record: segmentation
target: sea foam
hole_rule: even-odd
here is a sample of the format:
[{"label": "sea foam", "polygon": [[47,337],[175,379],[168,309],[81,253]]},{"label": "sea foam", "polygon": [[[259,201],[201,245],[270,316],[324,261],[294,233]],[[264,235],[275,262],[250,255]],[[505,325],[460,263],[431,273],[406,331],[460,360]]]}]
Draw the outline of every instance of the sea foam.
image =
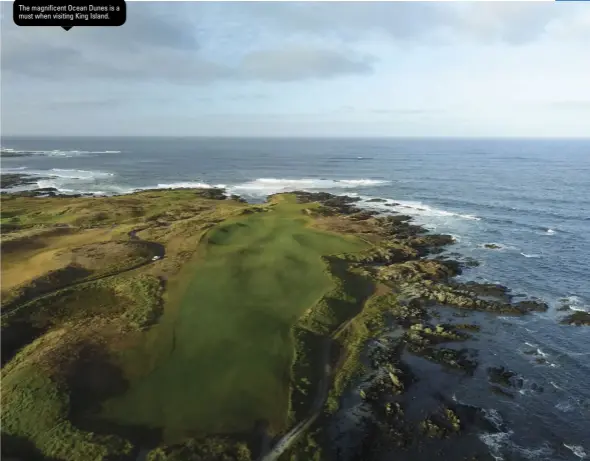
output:
[{"label": "sea foam", "polygon": [[276,193],[300,190],[327,190],[350,189],[384,185],[389,183],[388,181],[372,179],[315,179],[311,178],[293,179],[265,178],[259,178],[254,180],[228,187],[229,190],[238,194],[240,193],[255,196],[264,196]]}]

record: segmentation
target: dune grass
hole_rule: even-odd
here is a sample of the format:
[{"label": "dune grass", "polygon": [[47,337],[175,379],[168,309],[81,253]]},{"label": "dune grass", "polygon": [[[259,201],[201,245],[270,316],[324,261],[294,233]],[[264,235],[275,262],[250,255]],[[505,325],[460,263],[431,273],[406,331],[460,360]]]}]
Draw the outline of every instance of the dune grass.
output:
[{"label": "dune grass", "polygon": [[287,423],[294,344],[291,327],[335,285],[321,256],[362,250],[367,244],[356,238],[315,230],[308,226],[310,220],[291,196],[279,196],[265,211],[245,215],[223,222],[206,236],[196,263],[190,270],[176,309],[167,307],[163,319],[134,351],[122,355],[122,363],[132,377],[141,361],[152,363],[151,369],[136,374],[127,393],[106,403],[103,416],[119,423],[165,428],[165,440],[172,442],[186,436],[189,429],[203,432],[223,433],[249,431],[256,420],[267,420],[275,431],[283,430]]},{"label": "dune grass", "polygon": [[68,348],[72,341],[68,336],[73,336],[64,328],[59,328],[38,339],[23,349],[2,371],[2,456],[16,455],[20,459],[35,461],[56,460],[85,461],[89,460],[122,459],[130,454],[133,447],[128,441],[113,435],[98,435],[78,429],[69,421],[70,401],[67,389],[62,381],[55,378],[51,367],[48,363],[54,359],[56,351],[69,359],[71,355]]}]

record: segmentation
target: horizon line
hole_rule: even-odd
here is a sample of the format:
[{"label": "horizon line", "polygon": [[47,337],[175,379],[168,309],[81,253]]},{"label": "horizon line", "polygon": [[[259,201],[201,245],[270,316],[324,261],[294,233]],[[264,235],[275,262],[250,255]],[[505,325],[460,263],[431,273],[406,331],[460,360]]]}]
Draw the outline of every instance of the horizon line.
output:
[{"label": "horizon line", "polygon": [[453,139],[457,140],[461,139],[498,140],[506,139],[523,140],[590,140],[590,136],[532,136],[528,135],[518,136],[511,135],[505,136],[501,135],[473,136],[439,135],[415,135],[411,136],[393,135],[362,135],[358,136],[334,135],[142,135],[138,134],[120,135],[98,135],[84,134],[80,135],[70,134],[1,134],[0,139],[17,138],[29,138],[31,139],[38,138],[148,138],[155,139],[159,138],[194,139],[404,139],[408,140],[423,139]]}]

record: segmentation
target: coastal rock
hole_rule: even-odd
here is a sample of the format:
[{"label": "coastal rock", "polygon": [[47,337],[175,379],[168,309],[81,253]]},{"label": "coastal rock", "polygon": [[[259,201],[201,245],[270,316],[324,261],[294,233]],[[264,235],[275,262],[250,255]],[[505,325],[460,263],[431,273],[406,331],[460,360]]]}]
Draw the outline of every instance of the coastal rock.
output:
[{"label": "coastal rock", "polygon": [[453,283],[452,285],[455,289],[465,291],[474,295],[499,299],[509,303],[511,297],[508,293],[509,289],[503,285],[490,283],[480,283],[471,281],[462,284],[458,283]]},{"label": "coastal rock", "polygon": [[522,379],[519,386],[518,385],[514,378],[518,375],[516,372],[509,370],[502,366],[500,367],[490,367],[487,369],[489,381],[494,384],[498,384],[505,387],[518,387],[522,387]]},{"label": "coastal rock", "polygon": [[473,331],[475,332],[480,331],[481,327],[479,325],[475,324],[468,324],[465,323],[461,324],[453,324],[454,328],[462,330],[466,330]]},{"label": "coastal rock", "polygon": [[[15,197],[55,197],[79,197],[83,195],[81,194],[69,195],[60,193],[58,189],[51,187],[47,188],[41,188],[16,192],[3,192],[3,194],[8,194]],[[91,194],[85,194],[85,196],[89,196]]]},{"label": "coastal rock", "polygon": [[416,236],[406,239],[406,244],[414,248],[418,251],[420,256],[426,256],[429,254],[437,253],[442,251],[443,247],[453,244],[455,241],[451,235],[441,234],[428,234],[424,235]]},{"label": "coastal rock", "polygon": [[435,326],[429,324],[417,323],[412,325],[406,334],[406,340],[414,344],[418,344],[422,346],[452,341],[462,341],[469,338],[468,334],[456,330],[451,324],[439,324]]},{"label": "coastal rock", "polygon": [[388,216],[375,218],[376,223],[380,229],[380,234],[385,237],[402,238],[406,238],[414,236],[426,234],[426,230],[422,227],[408,223],[412,218],[411,216],[403,215],[395,215],[393,216]]},{"label": "coastal rock", "polygon": [[231,196],[230,194],[230,199],[241,203],[247,203],[247,201],[238,195],[234,194],[232,194]]},{"label": "coastal rock", "polygon": [[205,188],[201,189],[195,189],[195,194],[200,197],[208,199],[221,200],[226,200],[227,198],[225,189],[219,188]]},{"label": "coastal rock", "polygon": [[430,260],[419,260],[417,261],[407,261],[403,263],[385,266],[378,269],[378,276],[381,280],[398,281],[410,281],[417,282],[429,280],[441,282],[447,280],[451,277],[460,273],[460,268],[453,263],[448,261]]},{"label": "coastal rock", "polygon": [[476,351],[464,348],[459,350],[447,348],[438,348],[426,346],[409,341],[407,344],[410,351],[414,354],[422,357],[430,361],[452,368],[462,370],[469,374],[473,374],[478,365],[478,362],[475,357]]},{"label": "coastal rock", "polygon": [[317,210],[315,211],[322,215],[327,216],[339,214],[344,215],[351,215],[365,212],[366,211],[351,205],[361,200],[359,197],[341,196],[337,196],[329,193],[321,192],[311,193],[313,192],[297,191],[291,192],[296,196],[298,203],[306,203],[317,202],[322,205],[322,210]]},{"label": "coastal rock", "polygon": [[544,312],[548,310],[549,306],[545,303],[540,301],[534,300],[524,300],[526,301],[521,301],[514,304],[514,306],[518,309],[523,313],[535,311],[540,312]]},{"label": "coastal rock", "polygon": [[40,180],[49,179],[43,177],[27,175],[27,174],[8,173],[0,175],[0,184],[2,188],[11,188],[36,184]]},{"label": "coastal rock", "polygon": [[372,203],[385,202],[388,200],[381,198],[372,198],[365,201],[368,203]]},{"label": "coastal rock", "polygon": [[583,311],[576,311],[562,319],[560,323],[578,326],[590,326],[590,313]]},{"label": "coastal rock", "polygon": [[380,213],[376,211],[364,210],[349,216],[349,219],[357,221],[361,221],[369,219],[378,214]]},{"label": "coastal rock", "polygon": [[412,299],[406,304],[399,303],[393,304],[389,312],[394,318],[396,322],[402,326],[409,327],[415,323],[428,320],[429,316],[423,306],[423,303],[418,299]]},{"label": "coastal rock", "polygon": [[426,436],[432,438],[444,438],[460,432],[462,428],[461,420],[457,414],[450,408],[443,407],[421,422],[420,422],[418,426],[421,432]]},{"label": "coastal rock", "polygon": [[493,243],[487,243],[483,245],[485,247],[483,248],[492,249],[500,249],[501,247],[500,245]]},{"label": "coastal rock", "polygon": [[[507,314],[521,315],[534,310],[546,310],[546,304],[538,301],[523,301],[524,304],[498,301],[486,299],[481,299],[473,292],[454,288],[455,285],[448,285],[445,279],[429,280],[422,274],[413,272],[406,268],[401,270],[388,269],[396,265],[382,268],[381,277],[389,277],[389,280],[399,280],[398,290],[404,295],[410,297],[415,297],[435,303],[459,308]],[[452,277],[452,273],[447,273],[446,278]]]},{"label": "coastal rock", "polygon": [[4,149],[0,148],[0,158],[3,157],[9,158],[30,157],[35,155],[35,152],[14,151],[10,149]]},{"label": "coastal rock", "polygon": [[348,261],[374,265],[389,265],[403,262],[419,258],[418,252],[413,248],[400,243],[387,242],[380,246],[376,247],[364,252],[345,255],[342,258]]},{"label": "coastal rock", "polygon": [[405,388],[404,384],[403,371],[393,365],[387,364],[381,371],[378,377],[374,379],[369,387],[363,391],[365,400],[372,401],[382,401],[386,396],[393,395],[398,395],[404,392]]}]

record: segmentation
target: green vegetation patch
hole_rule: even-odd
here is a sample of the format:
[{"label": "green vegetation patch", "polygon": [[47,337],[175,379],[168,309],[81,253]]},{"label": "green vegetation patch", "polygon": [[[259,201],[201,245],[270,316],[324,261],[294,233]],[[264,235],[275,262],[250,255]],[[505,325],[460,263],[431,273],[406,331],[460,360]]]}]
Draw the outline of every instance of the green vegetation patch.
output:
[{"label": "green vegetation patch", "polygon": [[227,438],[217,437],[208,437],[210,438],[190,439],[181,444],[156,448],[148,453],[146,459],[148,461],[251,461],[251,455],[247,446],[243,443],[239,442],[235,442]]},{"label": "green vegetation patch", "polygon": [[44,360],[46,356],[67,343],[65,330],[56,330],[30,344],[15,357],[2,371],[2,455],[11,455],[26,456],[26,460],[38,460],[53,459],[78,461],[118,459],[131,453],[133,447],[129,442],[116,436],[105,436],[79,430],[69,421],[70,405],[69,394],[66,384],[52,377]]},{"label": "green vegetation patch", "polygon": [[[310,220],[302,211],[305,205],[297,204],[291,196],[278,196],[264,213],[244,214],[238,218],[227,220],[211,230],[202,243],[203,247],[197,256],[198,261],[189,273],[186,286],[177,306],[170,306],[161,323],[151,333],[167,336],[168,340],[151,341],[147,336],[135,353],[122,356],[123,368],[136,369],[137,360],[155,364],[144,374],[133,378],[129,392],[109,401],[104,408],[104,417],[121,423],[165,428],[165,439],[175,441],[192,429],[212,433],[249,431],[256,420],[268,420],[272,431],[283,430],[287,422],[294,344],[292,328],[304,314],[336,286],[321,256],[363,250],[367,245],[358,239],[315,230],[307,226]],[[174,293],[169,293],[170,299],[175,299]],[[162,358],[153,362],[154,355]],[[345,296],[343,307],[349,301]]]}]

